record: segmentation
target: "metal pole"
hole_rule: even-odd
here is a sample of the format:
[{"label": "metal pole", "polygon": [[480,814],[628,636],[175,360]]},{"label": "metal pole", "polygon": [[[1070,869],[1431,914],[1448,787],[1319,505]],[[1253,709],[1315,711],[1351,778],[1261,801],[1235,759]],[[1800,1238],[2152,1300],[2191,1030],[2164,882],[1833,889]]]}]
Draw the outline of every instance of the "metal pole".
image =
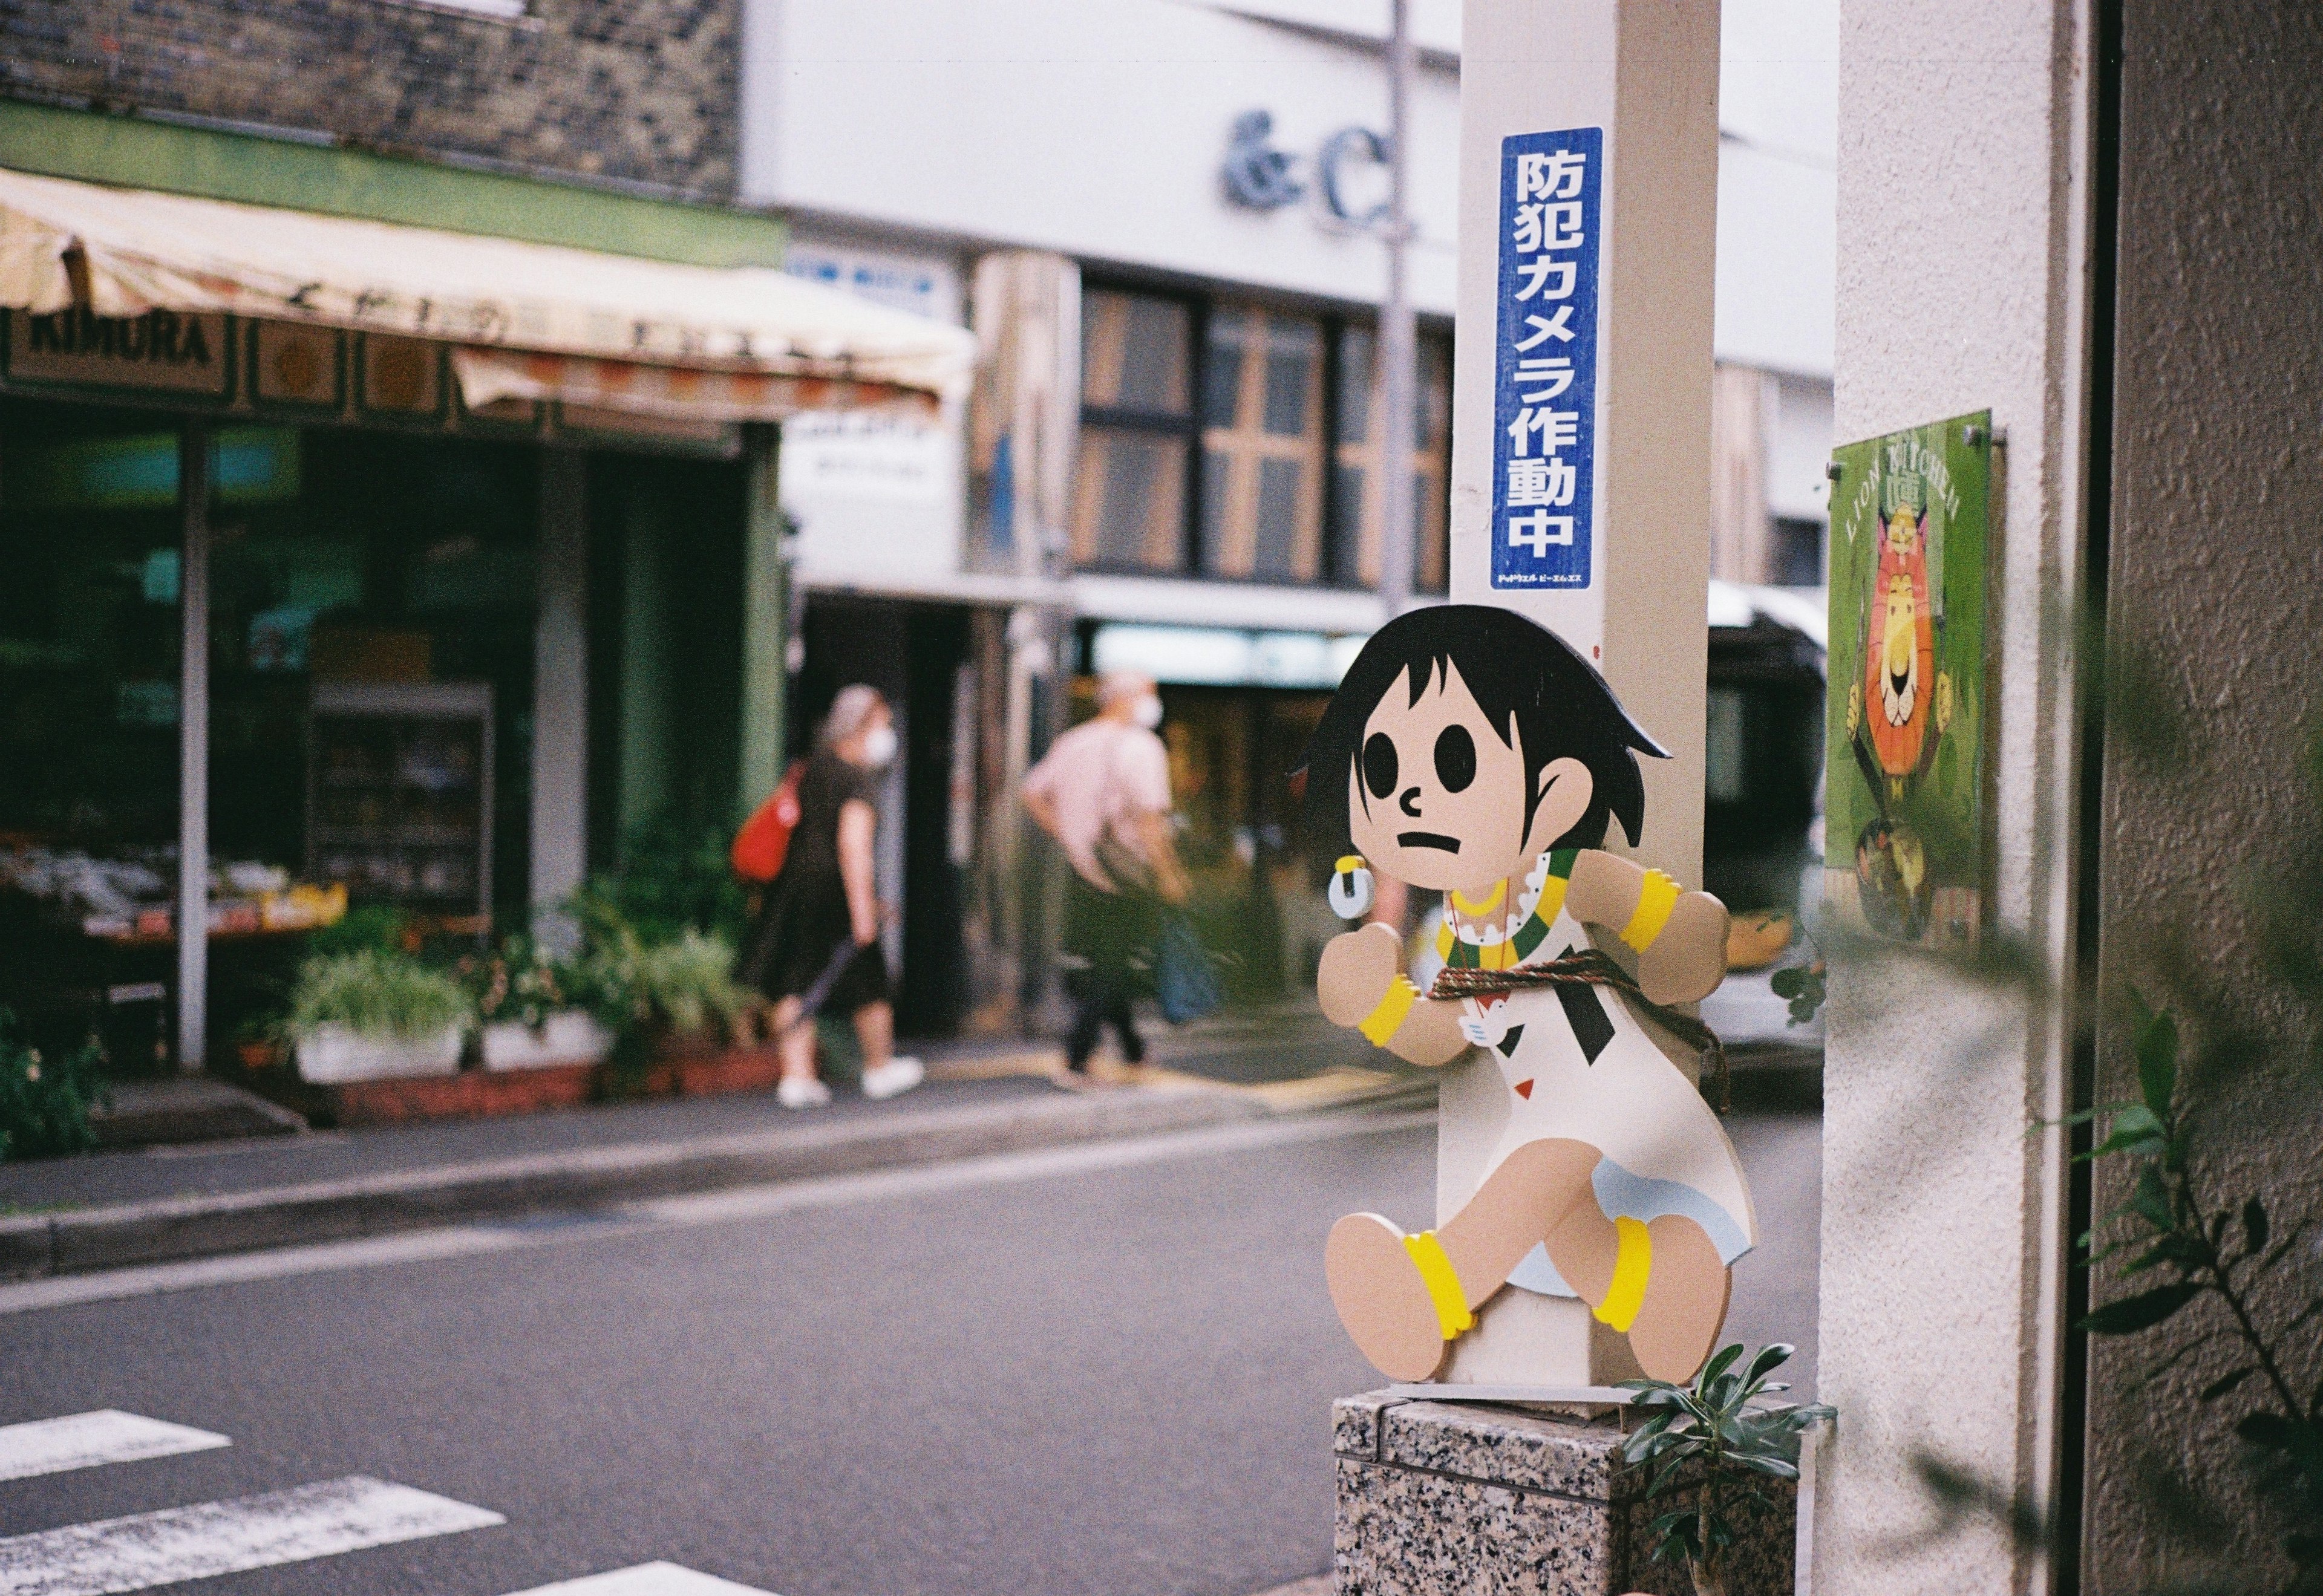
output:
[{"label": "metal pole", "polygon": [[182,1073],[199,1074],[206,1063],[209,852],[208,848],[209,600],[211,435],[206,422],[188,420],[179,433],[179,494],[181,517],[180,615],[180,829],[177,924],[178,962],[178,1058]]},{"label": "metal pole", "polygon": [[1388,51],[1390,101],[1390,190],[1384,234],[1387,260],[1387,283],[1378,340],[1382,407],[1378,482],[1382,497],[1381,595],[1390,618],[1409,608],[1415,559],[1414,473],[1417,328],[1409,294],[1407,259],[1411,234],[1408,201],[1409,98],[1415,66],[1406,0],[1391,0],[1391,30]]}]

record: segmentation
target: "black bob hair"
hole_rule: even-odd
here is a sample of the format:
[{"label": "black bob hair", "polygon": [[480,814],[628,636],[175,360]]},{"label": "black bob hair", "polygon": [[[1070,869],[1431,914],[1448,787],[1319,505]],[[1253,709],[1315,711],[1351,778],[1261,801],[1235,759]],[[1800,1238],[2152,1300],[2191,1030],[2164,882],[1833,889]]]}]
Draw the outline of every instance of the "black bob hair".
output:
[{"label": "black bob hair", "polygon": [[1491,606],[1453,604],[1417,609],[1390,621],[1370,638],[1348,670],[1310,740],[1303,770],[1309,821],[1318,840],[1335,850],[1351,845],[1348,778],[1361,755],[1364,728],[1380,702],[1406,673],[1413,703],[1447,667],[1455,670],[1494,730],[1505,734],[1513,716],[1529,793],[1519,836],[1528,833],[1545,792],[1540,773],[1557,758],[1576,757],[1591,771],[1593,789],[1589,808],[1553,848],[1590,848],[1602,845],[1610,819],[1618,819],[1632,845],[1641,840],[1645,793],[1635,756],[1669,757],[1626,712],[1599,673],[1557,636],[1514,611]]}]

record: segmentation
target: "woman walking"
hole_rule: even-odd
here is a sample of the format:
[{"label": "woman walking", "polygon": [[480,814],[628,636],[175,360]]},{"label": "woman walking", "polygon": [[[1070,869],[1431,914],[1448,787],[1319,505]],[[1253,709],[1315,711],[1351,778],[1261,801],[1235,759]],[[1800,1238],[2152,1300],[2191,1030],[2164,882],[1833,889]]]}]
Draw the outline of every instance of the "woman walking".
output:
[{"label": "woman walking", "polygon": [[874,876],[877,775],[896,756],[897,739],[889,706],[874,688],[858,683],[841,689],[819,731],[817,748],[800,777],[798,819],[783,867],[772,888],[752,960],[752,971],[773,1010],[783,1069],[776,1096],[785,1108],[825,1105],[831,1096],[816,1071],[814,1014],[824,1012],[849,1014],[863,1054],[862,1090],[874,1100],[892,1097],[921,1083],[924,1071],[917,1059],[893,1056],[894,1017]]}]

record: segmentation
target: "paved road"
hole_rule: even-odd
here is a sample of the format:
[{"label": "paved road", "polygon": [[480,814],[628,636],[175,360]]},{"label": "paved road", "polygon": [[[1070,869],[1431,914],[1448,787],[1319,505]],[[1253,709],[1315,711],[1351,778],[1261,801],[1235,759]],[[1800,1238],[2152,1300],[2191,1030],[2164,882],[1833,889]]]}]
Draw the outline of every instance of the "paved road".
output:
[{"label": "paved road", "polygon": [[[846,1179],[757,1209],[730,1195],[675,1200],[625,1221],[540,1225],[469,1256],[422,1257],[0,1316],[0,1424],[116,1408],[231,1439],[172,1454],[7,1480],[84,1444],[91,1458],[170,1447],[170,1441],[0,1431],[0,1589],[60,1596],[205,1568],[243,1568],[201,1588],[225,1596],[360,1590],[372,1596],[491,1596],[661,1561],[786,1596],[1137,1596],[1145,1591],[1244,1596],[1315,1572],[1329,1560],[1328,1400],[1378,1383],[1343,1341],[1317,1275],[1321,1236],[1339,1213],[1364,1206],[1419,1224],[1431,1183],[1432,1132],[1405,1118],[1324,1137],[1309,1121],[1202,1133],[1172,1142],[1021,1155],[968,1167]],[[1752,1338],[1796,1330],[1812,1296],[1815,1122],[1740,1118],[1735,1127],[1758,1185],[1766,1248],[1739,1279],[1734,1330]],[[589,1588],[588,1596],[707,1596],[710,1588],[666,1570]],[[45,1532],[140,1513],[160,1515],[115,1531]],[[224,1513],[184,1515],[184,1507],[283,1491]]]}]

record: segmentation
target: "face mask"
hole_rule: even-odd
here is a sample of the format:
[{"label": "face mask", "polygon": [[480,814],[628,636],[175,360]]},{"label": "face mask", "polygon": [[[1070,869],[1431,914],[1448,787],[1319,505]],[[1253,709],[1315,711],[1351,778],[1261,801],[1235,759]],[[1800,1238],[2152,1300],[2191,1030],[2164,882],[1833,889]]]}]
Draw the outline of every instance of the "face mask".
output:
[{"label": "face mask", "polygon": [[880,725],[865,733],[862,748],[865,759],[871,767],[883,767],[892,762],[898,750],[899,741],[897,734],[892,725]]},{"label": "face mask", "polygon": [[1145,696],[1138,701],[1133,711],[1133,719],[1138,726],[1150,730],[1158,727],[1163,717],[1163,708],[1158,697]]}]

